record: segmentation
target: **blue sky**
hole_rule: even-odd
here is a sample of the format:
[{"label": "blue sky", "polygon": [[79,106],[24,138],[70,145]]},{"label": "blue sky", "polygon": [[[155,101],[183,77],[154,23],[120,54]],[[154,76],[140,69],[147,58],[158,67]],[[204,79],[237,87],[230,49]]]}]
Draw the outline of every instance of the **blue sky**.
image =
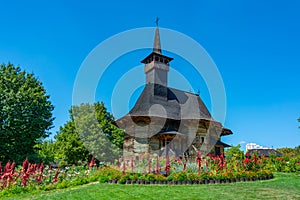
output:
[{"label": "blue sky", "polygon": [[[217,65],[223,79],[226,90],[227,100],[227,112],[225,126],[231,129],[235,135],[224,137],[225,142],[235,145],[242,142],[255,142],[263,146],[276,147],[294,147],[300,144],[300,131],[297,119],[300,115],[300,94],[299,90],[300,82],[300,61],[299,56],[300,36],[300,2],[296,0],[284,1],[275,0],[257,1],[156,1],[53,1],[27,1],[0,1],[0,23],[1,27],[0,36],[0,63],[12,62],[28,72],[33,72],[43,83],[55,107],[54,115],[56,119],[53,134],[69,119],[68,112],[72,103],[72,91],[77,72],[85,58],[99,43],[116,34],[130,29],[154,26],[155,17],[159,15],[161,27],[172,29],[183,33],[191,37],[203,46]],[[115,80],[114,76],[141,64],[139,62],[150,51],[136,51],[115,61],[106,73],[106,78],[99,84],[99,88],[113,84],[108,80]],[[188,64],[184,60],[176,59],[170,64],[173,68],[182,73],[192,84],[192,90],[200,89],[203,100],[210,106],[209,94],[201,77],[195,77],[193,71],[186,70]],[[97,100],[103,101],[109,106],[110,95],[109,90],[103,91],[99,89],[96,96]],[[131,98],[129,107],[133,104],[140,90]],[[175,83],[170,76],[170,85],[178,87]],[[141,78],[144,79],[143,68],[141,68]],[[182,89],[190,90],[183,85]],[[162,34],[162,47],[164,43]]]}]

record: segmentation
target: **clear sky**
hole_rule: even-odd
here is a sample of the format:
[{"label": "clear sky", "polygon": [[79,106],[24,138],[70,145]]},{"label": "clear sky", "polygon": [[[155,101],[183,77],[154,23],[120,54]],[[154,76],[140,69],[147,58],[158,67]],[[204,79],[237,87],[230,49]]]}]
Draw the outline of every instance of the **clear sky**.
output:
[{"label": "clear sky", "polygon": [[[0,23],[1,27],[0,36],[0,63],[12,62],[28,72],[33,72],[43,83],[55,107],[54,115],[56,119],[52,130],[53,134],[69,119],[68,112],[72,103],[72,93],[74,81],[81,64],[89,53],[101,42],[114,35],[130,29],[155,26],[154,21],[157,15],[160,19],[160,26],[181,32],[192,38],[203,46],[217,65],[223,79],[226,90],[227,100],[227,111],[226,120],[224,125],[234,131],[233,135],[224,137],[224,141],[233,145],[246,142],[255,142],[264,146],[275,147],[294,147],[300,144],[300,131],[297,119],[300,115],[300,61],[299,56],[300,36],[300,2],[296,0],[284,1],[280,0],[226,1],[204,1],[200,0],[188,1],[95,1],[29,1],[0,1]],[[115,82],[110,83],[109,80],[116,81],[115,74],[139,66],[140,62],[150,51],[141,51],[119,58],[106,73],[106,82],[99,83],[99,88],[104,86],[111,87]],[[191,81],[193,91],[200,89],[200,95],[210,108],[210,102],[209,95],[201,77],[197,81],[192,70],[184,70],[188,64],[179,59],[175,60],[170,64],[174,69],[182,73],[186,79]],[[99,89],[96,98],[100,101],[104,101],[110,109],[110,97],[109,90],[103,92]],[[131,99],[130,108],[141,90],[137,90]],[[175,87],[177,82],[170,77],[170,85]],[[142,76],[136,79],[144,79],[143,68],[139,67]],[[189,90],[191,89],[182,85],[182,89]],[[162,48],[165,41],[162,34]],[[123,107],[122,98],[119,105]],[[116,117],[125,113],[120,112]]]}]

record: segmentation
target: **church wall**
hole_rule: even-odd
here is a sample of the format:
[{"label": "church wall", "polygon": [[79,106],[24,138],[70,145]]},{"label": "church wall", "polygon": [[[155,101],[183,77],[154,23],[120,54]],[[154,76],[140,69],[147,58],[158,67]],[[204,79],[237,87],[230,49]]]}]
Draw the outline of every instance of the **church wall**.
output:
[{"label": "church wall", "polygon": [[145,70],[144,68],[146,75],[146,82],[147,84],[150,83],[162,85],[166,87],[167,87],[167,83],[168,77],[167,73],[169,70],[169,65],[162,63],[158,61],[153,61],[150,63],[145,65]]}]

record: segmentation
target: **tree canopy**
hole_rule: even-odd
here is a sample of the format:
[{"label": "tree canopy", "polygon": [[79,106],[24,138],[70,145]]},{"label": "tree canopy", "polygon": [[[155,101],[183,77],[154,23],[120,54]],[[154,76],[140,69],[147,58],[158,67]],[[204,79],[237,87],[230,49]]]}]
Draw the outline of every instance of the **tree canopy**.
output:
[{"label": "tree canopy", "polygon": [[234,159],[239,160],[243,159],[244,157],[244,151],[243,151],[240,149],[241,147],[240,143],[239,145],[235,146],[233,146],[229,148],[225,151],[226,158],[230,160]]},{"label": "tree canopy", "polygon": [[298,147],[292,148],[287,148],[289,147],[281,148],[277,148],[276,150],[281,153],[283,157],[290,157],[288,158],[295,157],[300,157],[300,145],[296,146]]},{"label": "tree canopy", "polygon": [[[69,112],[70,116],[70,120],[63,125],[55,137],[55,142],[49,143],[48,146],[55,146],[55,153],[54,160],[60,160],[60,164],[76,164],[80,161],[88,161],[93,156],[100,161],[112,161],[120,155],[123,144],[124,132],[114,125],[114,117],[108,112],[103,103],[98,103],[90,104],[86,103],[78,106],[73,106]],[[40,154],[47,154],[47,149],[51,149],[51,147],[44,147],[44,151]]]},{"label": "tree canopy", "polygon": [[36,155],[34,151],[34,146],[42,140],[50,135],[49,129],[52,128],[54,118],[52,116],[52,112],[54,108],[49,99],[50,98],[47,94],[42,84],[33,74],[22,71],[20,67],[16,67],[12,64],[0,64],[0,124],[1,122],[0,131],[0,161],[5,162],[9,160],[19,162],[23,161],[27,157],[30,159],[34,159]]}]

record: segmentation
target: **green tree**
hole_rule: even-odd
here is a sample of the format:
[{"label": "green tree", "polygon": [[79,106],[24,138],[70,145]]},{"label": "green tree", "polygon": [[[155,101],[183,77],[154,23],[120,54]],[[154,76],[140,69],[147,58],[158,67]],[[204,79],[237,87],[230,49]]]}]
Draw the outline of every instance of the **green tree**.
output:
[{"label": "green tree", "polygon": [[20,67],[16,67],[12,64],[9,63],[0,65],[0,124],[1,122],[0,131],[0,161],[5,162],[9,160],[11,161],[22,162],[27,157],[32,161],[37,158],[34,150],[34,146],[50,135],[49,129],[52,128],[54,118],[52,116],[52,112],[54,108],[50,101],[42,84],[33,74],[21,70]]},{"label": "green tree", "polygon": [[281,153],[283,157],[288,157],[290,158],[295,157],[299,157],[300,155],[300,145],[296,146],[298,147],[292,148],[287,148],[289,147],[281,148],[277,148],[276,150]]},{"label": "green tree", "polygon": [[103,103],[96,103],[92,104],[82,104],[79,106],[73,106],[69,112],[70,114],[70,121],[61,127],[55,138],[56,139],[55,144],[56,150],[55,155],[55,159],[61,161],[61,163],[76,164],[80,161],[84,161],[85,162],[91,159],[92,155],[96,157],[100,161],[112,161],[120,155],[123,144],[124,132],[114,125],[114,117],[108,112]]},{"label": "green tree", "polygon": [[225,154],[227,159],[230,160],[234,159],[237,160],[242,160],[244,157],[244,151],[241,150],[240,147],[241,149],[240,143],[239,145],[230,147],[231,148],[226,149]]},{"label": "green tree", "polygon": [[47,164],[51,163],[49,162],[54,162],[55,158],[56,147],[54,141],[52,140],[44,140],[43,142],[36,145],[35,148],[39,156],[42,160],[44,162]]},{"label": "green tree", "polygon": [[96,114],[96,118],[99,123],[99,127],[100,127],[102,131],[114,145],[121,149],[123,148],[124,135],[124,131],[123,131],[116,126],[114,125],[115,119],[112,114],[108,112],[106,107],[105,107],[104,103],[101,103],[97,102],[92,105],[87,104],[83,106],[89,107],[89,109],[94,109]]},{"label": "green tree", "polygon": [[82,141],[77,130],[76,130],[74,121],[69,121],[61,127],[58,133],[55,137],[56,141],[55,141],[54,145],[56,149],[54,154],[54,160],[59,160],[61,165],[68,164],[78,164],[79,161],[86,161],[90,160],[90,156],[89,152],[85,146],[84,146]]},{"label": "green tree", "polygon": [[296,151],[296,147],[294,150],[294,148],[290,148],[286,147],[284,148],[277,148],[276,150],[281,153],[283,157],[287,157],[292,158],[290,157],[295,157],[297,153]]}]

